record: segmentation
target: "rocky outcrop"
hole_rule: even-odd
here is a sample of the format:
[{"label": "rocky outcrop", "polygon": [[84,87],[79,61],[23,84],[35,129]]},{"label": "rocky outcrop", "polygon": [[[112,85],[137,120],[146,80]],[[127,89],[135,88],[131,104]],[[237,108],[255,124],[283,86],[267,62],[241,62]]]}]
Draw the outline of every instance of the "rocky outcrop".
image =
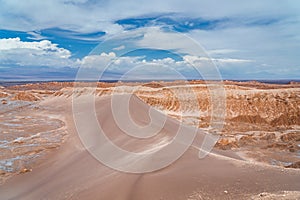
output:
[{"label": "rocky outcrop", "polygon": [[[289,114],[285,113],[281,115],[277,118],[271,121],[271,125],[276,126],[285,126],[296,125],[300,125],[300,110],[298,113],[294,114],[295,113]],[[293,114],[295,115],[292,115]]]},{"label": "rocky outcrop", "polygon": [[2,99],[1,101],[2,102],[0,103],[4,105],[8,103],[6,99]]},{"label": "rocky outcrop", "polygon": [[280,139],[284,142],[289,142],[291,141],[296,142],[300,141],[300,133],[298,132],[290,132],[292,133],[288,133],[281,136]]},{"label": "rocky outcrop", "polygon": [[220,139],[219,139],[215,146],[220,149],[225,150],[233,149],[234,148],[238,148],[239,146],[237,140],[234,138],[222,138]]},{"label": "rocky outcrop", "polygon": [[293,163],[285,167],[288,168],[300,168],[300,161]]},{"label": "rocky outcrop", "polygon": [[266,124],[267,122],[266,120],[258,115],[239,115],[239,116],[231,118],[230,121],[234,122],[245,123],[262,124]]},{"label": "rocky outcrop", "polygon": [[18,92],[18,93],[14,95],[11,99],[13,101],[31,101],[29,102],[35,101],[39,101],[40,99],[40,98],[31,93],[27,92]]},{"label": "rocky outcrop", "polygon": [[10,96],[5,92],[1,92],[0,90],[0,98],[4,98]]}]

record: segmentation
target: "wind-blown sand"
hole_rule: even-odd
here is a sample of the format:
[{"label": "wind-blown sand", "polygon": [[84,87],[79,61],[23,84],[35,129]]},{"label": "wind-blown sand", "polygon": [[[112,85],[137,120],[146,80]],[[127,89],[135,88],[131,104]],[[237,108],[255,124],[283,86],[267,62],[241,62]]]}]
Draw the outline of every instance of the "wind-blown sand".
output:
[{"label": "wind-blown sand", "polygon": [[[60,120],[64,121],[68,134],[68,139],[57,149],[52,150],[38,160],[31,172],[19,174],[6,181],[0,188],[0,199],[20,199],[24,200],[41,199],[114,199],[126,200],[169,199],[245,199],[300,199],[300,171],[296,169],[285,168],[254,162],[245,161],[233,151],[229,150],[225,151],[216,149],[204,159],[198,159],[198,147],[196,143],[189,148],[180,159],[164,169],[146,174],[133,174],[118,172],[103,165],[86,150],[79,139],[73,119],[71,104],[71,100],[59,96],[44,99],[39,105],[45,109],[43,112],[48,115],[61,116]],[[164,142],[172,139],[179,125],[176,120],[169,117],[162,132],[148,141],[139,142],[124,135],[114,122],[111,111],[110,95],[96,99],[96,112],[101,126],[109,133],[108,137],[120,147],[133,151],[143,151],[160,142]],[[130,103],[130,113],[139,125],[148,122],[147,114],[149,106],[135,96]],[[203,135],[199,134],[195,140],[203,140]],[[119,162],[122,164],[122,157]]]}]

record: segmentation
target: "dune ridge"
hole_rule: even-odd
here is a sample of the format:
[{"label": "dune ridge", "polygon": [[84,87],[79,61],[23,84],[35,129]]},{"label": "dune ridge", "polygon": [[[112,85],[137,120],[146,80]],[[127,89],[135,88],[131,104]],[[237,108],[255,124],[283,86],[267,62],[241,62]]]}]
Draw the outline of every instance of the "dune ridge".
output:
[{"label": "dune ridge", "polygon": [[[72,113],[72,103],[73,87],[67,87],[51,90],[37,90],[37,85],[32,89],[26,88],[26,93],[31,93],[38,97],[37,101],[27,102],[25,108],[20,99],[16,100],[11,99],[16,93],[16,88],[2,88],[1,91],[9,95],[2,98],[9,102],[3,106],[3,111],[9,106],[14,108],[15,112],[19,112],[20,106],[29,112],[33,109],[40,114],[57,118],[63,122],[68,136],[64,142],[55,148],[51,149],[34,163],[30,169],[7,180],[0,188],[1,199],[126,199],[130,200],[139,199],[261,199],[287,198],[294,199],[299,198],[300,178],[300,170],[291,168],[283,168],[280,163],[274,164],[267,162],[265,157],[271,157],[280,160],[278,155],[269,154],[277,149],[286,160],[293,161],[291,157],[298,154],[299,132],[297,119],[289,121],[289,116],[298,116],[299,89],[294,84],[292,88],[261,89],[245,84],[243,86],[231,84],[225,85],[228,95],[227,113],[233,112],[227,116],[225,126],[218,143],[212,153],[203,159],[198,159],[199,147],[199,142],[203,141],[202,135],[197,136],[193,145],[175,162],[163,169],[151,173],[141,174],[133,174],[116,171],[104,165],[93,157],[82,144],[78,136]],[[158,144],[164,145],[172,140],[180,122],[191,126],[202,127],[209,132],[210,103],[205,85],[197,83],[192,84],[198,94],[202,116],[198,117],[193,115],[194,103],[187,98],[184,106],[179,106],[171,90],[175,88],[184,93],[186,86],[178,83],[160,87],[161,83],[142,86],[135,94],[137,98],[133,98],[130,105],[130,113],[138,124],[144,124],[148,122],[148,113],[149,105],[153,106],[168,116],[164,131],[149,140],[134,140],[122,132],[115,123],[110,109],[111,95],[114,91],[120,96],[139,84],[133,83],[123,86],[113,86],[109,84],[98,88],[94,91],[85,86],[81,93],[75,94],[75,98],[82,99],[90,95],[96,95],[96,114],[101,125],[107,132],[109,138],[117,145],[132,152],[150,151],[156,148]],[[272,120],[276,119],[285,113],[288,119],[272,124]],[[122,165],[127,161],[122,158],[116,158],[116,162]],[[276,105],[281,115],[271,111]],[[263,97],[267,97],[265,101],[259,100]],[[179,115],[180,107],[184,111]],[[153,163],[146,162],[147,167]],[[251,156],[251,152],[260,154],[255,154]]]}]

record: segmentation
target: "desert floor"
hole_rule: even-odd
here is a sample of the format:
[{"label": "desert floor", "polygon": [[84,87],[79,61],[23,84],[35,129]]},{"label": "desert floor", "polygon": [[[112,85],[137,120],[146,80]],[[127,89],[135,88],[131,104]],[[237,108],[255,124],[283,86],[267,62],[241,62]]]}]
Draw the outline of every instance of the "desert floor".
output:
[{"label": "desert floor", "polygon": [[[212,116],[212,102],[209,86],[215,84],[198,81],[187,82],[176,82],[128,83],[98,83],[97,88],[91,88],[89,83],[80,83],[78,91],[74,90],[74,83],[52,82],[0,87],[0,199],[126,199],[130,200],[139,199],[286,199],[300,199],[300,85],[296,83],[283,85],[269,84],[254,82],[237,82],[225,81],[222,86],[226,92],[225,118],[222,129],[218,130],[219,139],[211,153],[199,160],[198,154],[205,136],[213,133],[210,123]],[[78,124],[74,122],[74,116],[82,116],[80,124],[88,124],[80,129],[82,135],[97,132],[98,128],[90,125],[92,116],[95,118],[111,142],[120,147],[131,152],[152,152],[169,144],[174,138],[180,127],[200,128],[193,142],[179,159],[162,169],[147,173],[126,173],[112,169],[103,164],[90,154],[87,148],[102,152],[104,144],[96,140],[88,147],[84,146],[78,133]],[[112,110],[112,98],[123,106],[123,97],[131,93],[133,94],[128,105],[128,116],[141,126],[148,125],[151,121],[148,115],[150,109],[155,108],[156,113],[151,128],[155,128],[165,116],[166,121],[158,134],[151,138],[137,139],[127,135],[121,130],[115,120],[115,114]],[[120,166],[125,166],[129,169],[135,169],[137,161],[135,157],[112,156],[108,150],[107,157]],[[169,159],[169,154],[159,157],[145,157],[140,167],[148,168],[165,159]],[[90,103],[88,100],[90,96],[94,97],[95,112],[89,112]],[[121,112],[116,114],[126,121]],[[179,147],[185,141],[178,140]]]}]

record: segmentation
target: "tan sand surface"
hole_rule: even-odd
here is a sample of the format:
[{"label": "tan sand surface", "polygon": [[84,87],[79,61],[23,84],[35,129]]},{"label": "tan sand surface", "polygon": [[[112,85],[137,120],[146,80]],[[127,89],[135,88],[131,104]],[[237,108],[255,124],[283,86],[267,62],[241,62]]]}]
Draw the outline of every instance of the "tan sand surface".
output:
[{"label": "tan sand surface", "polygon": [[[296,169],[288,169],[266,165],[260,163],[243,161],[232,151],[213,150],[215,151],[203,159],[198,159],[198,152],[197,145],[191,146],[180,159],[164,169],[146,174],[131,174],[116,171],[103,165],[90,154],[84,147],[78,137],[72,115],[71,102],[63,97],[55,97],[44,100],[41,105],[49,108],[46,113],[55,115],[64,113],[62,119],[66,124],[69,138],[60,148],[52,151],[40,159],[38,163],[31,172],[18,175],[10,179],[4,184],[0,186],[0,199],[20,199],[24,200],[41,199],[105,199],[109,200],[116,199],[124,200],[171,199],[245,199],[274,199],[277,193],[277,199],[285,199],[281,196],[289,194],[289,199],[299,199],[300,183],[300,171]],[[154,142],[158,142],[166,137],[171,139],[179,126],[176,120],[169,118],[162,133],[150,140],[140,143],[123,134],[114,123],[110,109],[110,96],[96,99],[96,109],[99,122],[109,133],[108,137],[115,143],[123,148],[133,151],[142,151]],[[130,109],[131,115],[139,124],[147,123],[147,113],[149,106],[136,98],[132,99]],[[202,140],[203,135],[199,134],[197,140]],[[122,158],[119,158],[122,165]]]}]

